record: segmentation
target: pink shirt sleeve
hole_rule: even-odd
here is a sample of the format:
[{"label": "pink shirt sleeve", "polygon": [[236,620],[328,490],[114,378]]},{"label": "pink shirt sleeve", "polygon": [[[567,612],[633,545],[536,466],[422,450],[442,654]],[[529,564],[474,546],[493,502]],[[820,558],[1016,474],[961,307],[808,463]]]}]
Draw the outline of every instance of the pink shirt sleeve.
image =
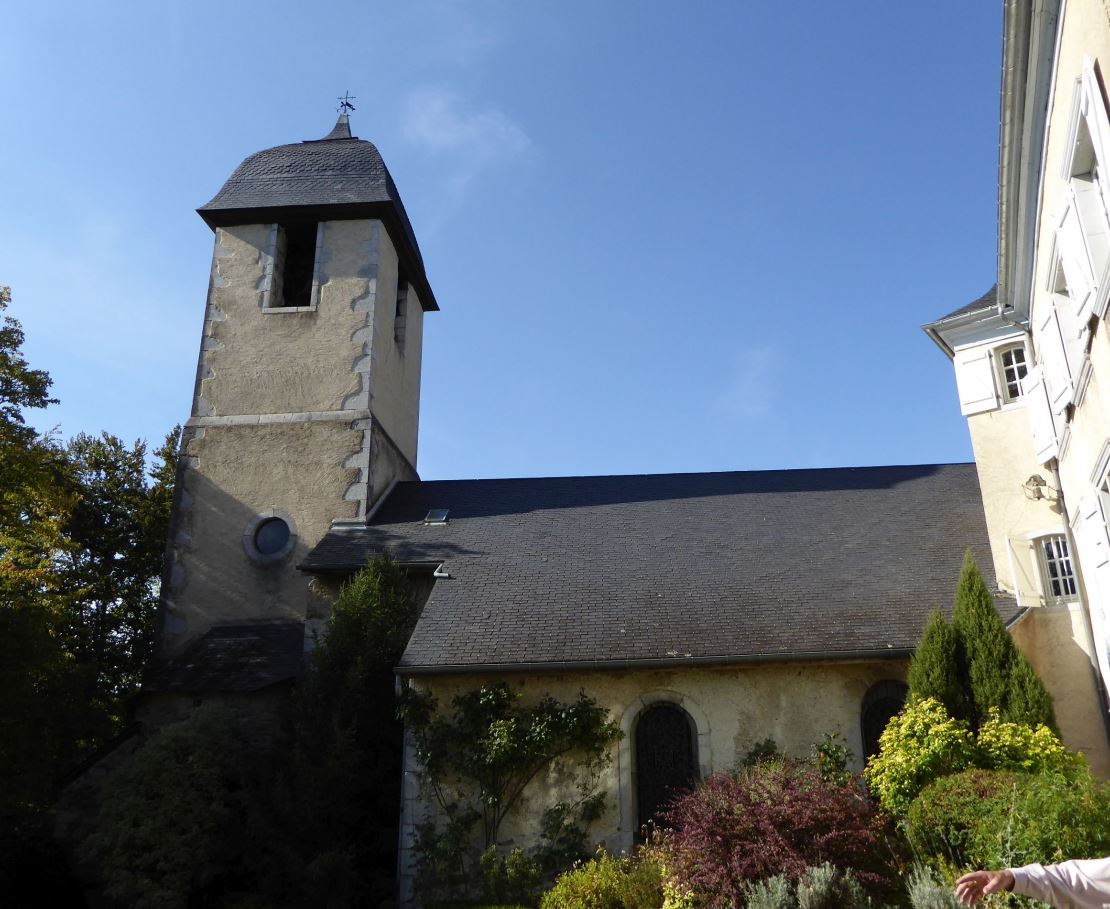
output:
[{"label": "pink shirt sleeve", "polygon": [[1110,857],[1101,859],[1073,860],[1053,865],[1032,864],[1010,869],[1015,881],[1013,892],[1045,902],[1059,909],[1110,909]]}]

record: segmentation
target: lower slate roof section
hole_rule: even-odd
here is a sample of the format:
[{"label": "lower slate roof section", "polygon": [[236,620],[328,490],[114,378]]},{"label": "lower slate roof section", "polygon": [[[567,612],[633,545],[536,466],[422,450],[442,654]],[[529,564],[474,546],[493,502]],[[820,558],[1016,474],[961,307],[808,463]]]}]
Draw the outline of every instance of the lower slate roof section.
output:
[{"label": "lower slate roof section", "polygon": [[[437,580],[399,666],[401,673],[732,663],[740,661],[903,656],[911,650],[933,609],[950,610],[965,550],[971,550],[992,590],[995,581],[975,465],[958,464],[860,468],[596,477],[400,482],[366,525],[332,529],[301,565],[305,571],[350,571],[386,548],[402,563],[442,564],[449,578]],[[1008,624],[1020,613],[1013,599],[997,598],[1000,614]],[[447,524],[423,524],[428,510],[449,508]]]},{"label": "lower slate roof section", "polygon": [[220,626],[212,628],[190,645],[182,655],[159,666],[143,685],[146,692],[168,691],[192,693],[253,692],[292,679],[298,674],[304,650],[304,623],[282,622]]}]

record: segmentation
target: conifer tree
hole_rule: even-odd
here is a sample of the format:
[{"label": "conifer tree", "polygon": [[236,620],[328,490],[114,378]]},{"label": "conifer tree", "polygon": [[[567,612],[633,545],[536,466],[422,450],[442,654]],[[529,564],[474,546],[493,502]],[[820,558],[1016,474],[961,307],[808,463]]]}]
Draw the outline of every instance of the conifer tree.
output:
[{"label": "conifer tree", "polygon": [[959,642],[955,629],[947,623],[942,610],[937,610],[931,617],[912,657],[908,677],[911,700],[937,699],[944,705],[950,715],[965,720],[971,715],[967,695],[961,683],[959,656]]},{"label": "conifer tree", "polygon": [[1014,722],[1031,725],[1044,722],[1054,728],[1054,716],[1051,711],[1051,698],[1029,663],[1022,657],[997,612],[991,595],[969,551],[967,551],[956,594],[952,624],[957,638],[961,680],[970,704],[970,719],[975,729],[987,719],[990,707],[997,707],[1002,716]]},{"label": "conifer tree", "polygon": [[955,597],[953,624],[960,643],[962,669],[972,708],[971,720],[975,727],[987,719],[989,708],[993,706],[1006,713],[1010,673],[1017,650],[997,613],[990,593],[969,550],[965,558]]},{"label": "conifer tree", "polygon": [[1058,730],[1052,700],[1043,683],[1028,659],[1023,653],[1018,652],[1014,661],[1009,681],[1008,698],[1006,709],[1003,714],[1003,719],[1013,722],[1028,725],[1043,724],[1058,734]]}]

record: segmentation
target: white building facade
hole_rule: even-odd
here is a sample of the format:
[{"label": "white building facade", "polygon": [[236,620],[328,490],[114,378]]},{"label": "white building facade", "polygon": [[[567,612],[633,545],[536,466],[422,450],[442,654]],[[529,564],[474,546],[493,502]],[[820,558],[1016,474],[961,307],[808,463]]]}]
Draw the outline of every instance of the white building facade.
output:
[{"label": "white building facade", "polygon": [[[1106,323],[1110,291],[1110,124],[1104,70],[1110,63],[1110,8],[1101,0],[1006,0],[1004,22],[999,179],[998,284],[982,298],[924,327],[954,363],[962,412],[968,418],[1000,587],[1031,608],[1014,629],[1058,698],[1077,694],[1078,674],[1064,684],[1050,649],[1081,650],[1098,686],[1105,724],[1107,681],[1110,677],[1110,328]],[[1052,629],[1050,646],[1036,626]]]}]

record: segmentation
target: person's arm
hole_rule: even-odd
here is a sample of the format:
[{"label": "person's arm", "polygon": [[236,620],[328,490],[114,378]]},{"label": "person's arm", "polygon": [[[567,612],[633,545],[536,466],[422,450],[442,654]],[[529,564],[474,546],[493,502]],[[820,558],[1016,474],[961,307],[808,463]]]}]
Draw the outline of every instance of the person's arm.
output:
[{"label": "person's arm", "polygon": [[1051,865],[1032,864],[1010,870],[1015,881],[1013,892],[1043,901],[1061,909],[1103,909],[1110,901],[1110,859],[1071,860]]},{"label": "person's arm", "polygon": [[1002,891],[1009,891],[1048,903],[1060,909],[1105,909],[1110,903],[1110,858],[1094,860],[1073,860],[1053,865],[1033,864],[1001,871],[977,871],[964,875],[956,882],[956,897],[970,908],[985,896]]},{"label": "person's arm", "polygon": [[957,880],[955,893],[958,900],[967,906],[972,907],[985,896],[1002,891],[1009,891],[1013,889],[1015,884],[1015,876],[1009,868],[1001,871],[977,871],[966,874]]}]

